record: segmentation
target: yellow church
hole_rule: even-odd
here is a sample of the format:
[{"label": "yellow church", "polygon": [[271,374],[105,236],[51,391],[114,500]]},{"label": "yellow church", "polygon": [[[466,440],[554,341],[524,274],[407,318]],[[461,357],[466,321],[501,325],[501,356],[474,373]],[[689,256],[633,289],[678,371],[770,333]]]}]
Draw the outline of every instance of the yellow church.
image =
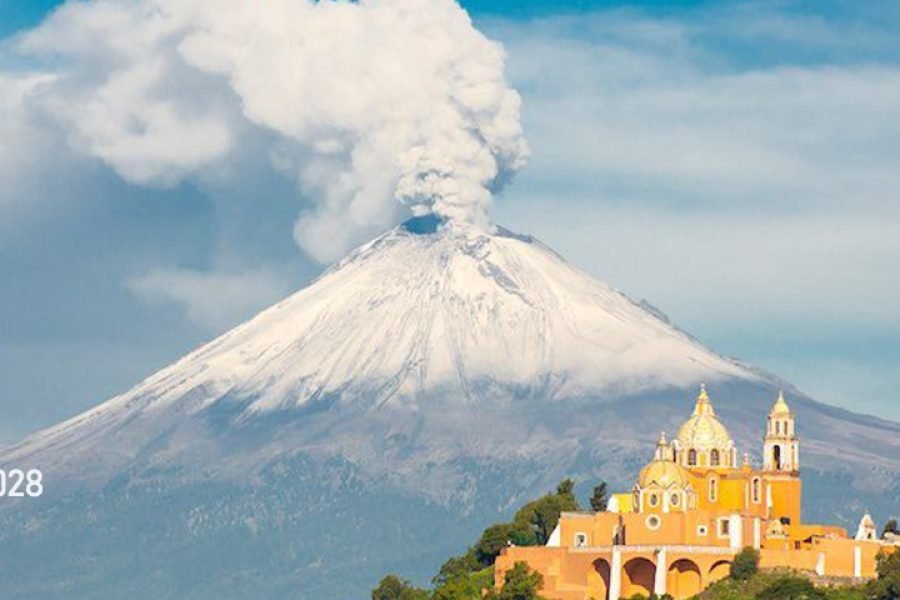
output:
[{"label": "yellow church", "polygon": [[643,468],[631,492],[612,495],[606,512],[563,513],[546,547],[506,547],[495,562],[495,581],[503,581],[505,572],[522,560],[544,576],[543,597],[564,600],[617,600],[637,594],[669,594],[677,599],[692,597],[710,584],[728,575],[735,554],[748,545],[759,550],[761,568],[787,567],[825,577],[867,578],[875,575],[876,555],[883,549],[893,550],[893,543],[878,540],[873,521],[866,515],[853,539],[839,526],[802,524],[799,440],[795,432],[795,418],[781,393],[767,417],[762,469],[752,467],[747,454],[740,456],[728,432],[717,417],[706,388],[702,385],[693,413],[670,443],[662,433],[651,462]]}]

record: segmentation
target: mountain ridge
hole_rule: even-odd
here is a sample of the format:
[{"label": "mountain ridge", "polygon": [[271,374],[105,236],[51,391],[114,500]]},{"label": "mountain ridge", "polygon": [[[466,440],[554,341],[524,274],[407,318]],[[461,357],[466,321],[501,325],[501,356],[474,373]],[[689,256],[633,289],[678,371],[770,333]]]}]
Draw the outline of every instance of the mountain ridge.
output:
[{"label": "mountain ridge", "polygon": [[[155,418],[166,410],[189,416],[221,403],[243,408],[236,422],[273,410],[290,409],[314,412],[336,404],[376,407],[392,404],[409,407],[421,397],[457,398],[468,403],[507,402],[510,396],[531,396],[551,400],[617,390],[643,390],[727,377],[758,378],[741,364],[725,359],[618,291],[583,274],[539,241],[500,228],[495,235],[457,232],[421,219],[403,224],[355,250],[301,290],[144,380],[130,391],[8,449],[7,456],[23,458],[45,447],[67,442],[125,418]],[[598,357],[581,356],[583,347],[594,351]]]}]

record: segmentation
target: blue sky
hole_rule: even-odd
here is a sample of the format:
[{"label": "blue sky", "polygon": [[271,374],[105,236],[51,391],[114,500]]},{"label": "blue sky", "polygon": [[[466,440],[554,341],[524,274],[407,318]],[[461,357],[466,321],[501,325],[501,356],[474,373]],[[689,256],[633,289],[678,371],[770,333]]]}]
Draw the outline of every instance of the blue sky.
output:
[{"label": "blue sky", "polygon": [[[897,162],[900,157],[900,10],[890,3],[851,3],[567,2],[465,2],[483,33],[505,45],[508,77],[523,98],[523,122],[534,156],[494,205],[495,221],[538,236],[582,269],[662,308],[675,322],[716,349],[783,376],[820,400],[896,419],[900,381],[900,206]],[[241,175],[216,188],[190,179],[169,187],[130,185],[100,161],[68,152],[41,138],[16,150],[0,197],[0,379],[3,383],[1,438],[9,440],[72,415],[111,396],[311,279],[322,267],[299,250],[291,238],[299,201],[292,183],[266,169],[260,148],[243,148]],[[1,0],[0,36],[9,36],[40,23],[52,2]],[[24,69],[9,40],[0,49],[0,71]],[[0,139],[26,139],[0,121]]]}]

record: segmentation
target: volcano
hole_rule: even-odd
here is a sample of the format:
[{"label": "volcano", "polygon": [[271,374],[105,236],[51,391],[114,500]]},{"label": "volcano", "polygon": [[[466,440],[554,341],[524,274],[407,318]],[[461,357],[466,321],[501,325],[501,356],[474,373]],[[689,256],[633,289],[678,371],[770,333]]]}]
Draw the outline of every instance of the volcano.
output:
[{"label": "volcano", "polygon": [[41,468],[47,483],[45,496],[1,507],[0,534],[9,557],[0,568],[8,597],[107,597],[146,596],[180,598],[232,597],[363,598],[384,572],[395,571],[423,582],[449,554],[460,553],[484,525],[503,517],[519,503],[549,489],[564,476],[578,479],[582,493],[600,477],[618,486],[630,484],[660,430],[674,430],[687,415],[697,386],[704,381],[739,448],[758,458],[765,415],[779,388],[786,388],[798,416],[807,516],[852,523],[864,508],[886,517],[900,489],[900,425],[819,404],[775,377],[718,354],[668,322],[661,312],[585,275],[535,239],[507,231],[473,232],[421,216],[389,231],[350,254],[302,290],[145,380],[128,392],[3,451],[3,467]]}]

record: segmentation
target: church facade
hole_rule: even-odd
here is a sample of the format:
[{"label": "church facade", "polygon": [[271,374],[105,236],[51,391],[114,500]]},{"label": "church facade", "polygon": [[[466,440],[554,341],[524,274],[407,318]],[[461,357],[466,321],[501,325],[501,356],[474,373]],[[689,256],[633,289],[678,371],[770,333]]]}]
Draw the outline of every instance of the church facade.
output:
[{"label": "church facade", "polygon": [[495,581],[503,581],[504,573],[522,560],[544,576],[543,597],[564,600],[617,600],[637,594],[671,594],[675,599],[688,598],[729,574],[733,557],[747,545],[759,550],[761,568],[786,567],[828,577],[866,578],[875,576],[876,556],[882,549],[894,550],[894,544],[878,540],[872,518],[864,517],[856,536],[851,538],[842,527],[801,523],[800,450],[793,413],[781,393],[770,412],[766,423],[762,468],[752,466],[746,454],[740,456],[729,434],[717,416],[707,391],[702,385],[693,413],[670,442],[661,434],[651,462],[642,469],[632,491],[611,496],[606,512],[563,513],[546,547],[507,547],[495,563]]}]

